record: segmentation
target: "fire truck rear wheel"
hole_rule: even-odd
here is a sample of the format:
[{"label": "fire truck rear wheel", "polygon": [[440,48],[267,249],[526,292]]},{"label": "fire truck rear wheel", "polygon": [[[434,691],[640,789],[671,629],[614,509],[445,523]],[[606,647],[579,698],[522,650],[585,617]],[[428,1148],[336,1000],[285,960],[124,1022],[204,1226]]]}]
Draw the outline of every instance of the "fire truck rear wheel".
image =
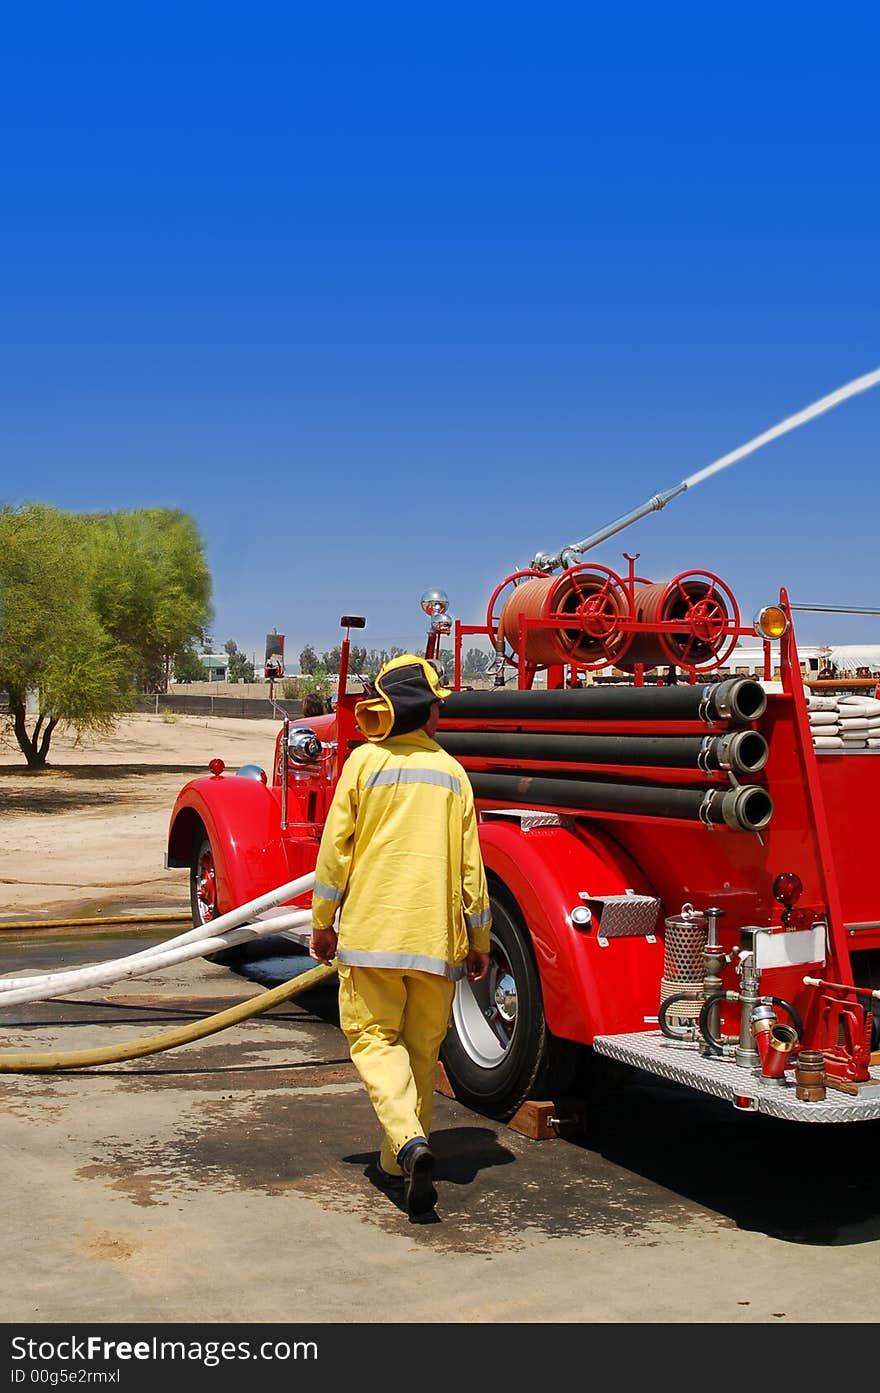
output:
[{"label": "fire truck rear wheel", "polygon": [[565,1088],[580,1060],[580,1048],[551,1036],[544,1017],[540,982],[528,934],[512,901],[497,888],[491,895],[493,919],[490,950],[491,964],[488,977],[480,982],[459,981],[454,999],[451,1025],[441,1051],[441,1060],[457,1099],[485,1115],[507,1121],[527,1098]]},{"label": "fire truck rear wheel", "polygon": [[[194,928],[220,917],[220,911],[217,899],[215,859],[210,840],[203,829],[194,839],[190,870],[190,901]],[[235,948],[205,955],[210,961],[231,965],[238,959]]]}]

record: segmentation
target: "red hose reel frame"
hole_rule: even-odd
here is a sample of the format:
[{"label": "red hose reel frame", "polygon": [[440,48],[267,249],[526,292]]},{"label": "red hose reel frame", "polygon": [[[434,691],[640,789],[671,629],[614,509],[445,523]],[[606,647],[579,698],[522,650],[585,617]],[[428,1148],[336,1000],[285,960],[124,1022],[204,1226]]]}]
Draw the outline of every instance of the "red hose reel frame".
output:
[{"label": "red hose reel frame", "polygon": [[[683,571],[661,587],[634,573],[635,557],[627,555],[630,571],[625,578],[603,565],[584,563],[569,568],[553,578],[538,570],[520,570],[509,575],[495,588],[488,603],[485,630],[507,664],[531,675],[555,665],[567,665],[587,672],[609,667],[645,669],[668,664],[696,673],[723,667],[741,636],[755,632],[742,626],[739,608],[731,590],[719,576],[707,571]],[[545,580],[547,594],[542,596],[538,587],[530,587],[525,603],[514,598],[523,581]]]}]

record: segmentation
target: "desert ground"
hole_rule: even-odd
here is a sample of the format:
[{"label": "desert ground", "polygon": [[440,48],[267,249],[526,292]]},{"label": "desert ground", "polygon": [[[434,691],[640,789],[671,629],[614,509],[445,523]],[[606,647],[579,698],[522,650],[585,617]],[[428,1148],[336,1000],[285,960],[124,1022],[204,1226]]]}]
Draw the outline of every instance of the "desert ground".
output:
[{"label": "desert ground", "polygon": [[210,758],[220,756],[231,770],[252,762],[270,769],[278,720],[135,714],[121,717],[111,735],[75,739],[72,731],[55,730],[45,770],[29,771],[11,732],[4,728],[0,737],[0,926],[59,918],[189,910],[188,871],[164,868],[167,829],[175,797],[186,781],[206,773]]}]

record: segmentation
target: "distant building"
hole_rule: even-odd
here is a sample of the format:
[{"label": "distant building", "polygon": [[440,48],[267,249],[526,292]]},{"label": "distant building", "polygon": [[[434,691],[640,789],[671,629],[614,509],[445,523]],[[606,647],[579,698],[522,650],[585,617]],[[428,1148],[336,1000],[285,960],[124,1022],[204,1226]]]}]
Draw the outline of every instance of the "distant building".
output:
[{"label": "distant building", "polygon": [[220,682],[226,680],[228,668],[228,654],[200,654],[200,661],[205,669],[205,680]]},{"label": "distant building", "polygon": [[[763,645],[738,644],[728,658],[723,670],[729,675],[745,675],[761,677],[764,669],[764,652]],[[801,673],[806,680],[815,677],[822,662],[822,649],[813,645],[798,645],[798,656]],[[779,674],[779,652],[778,645],[774,644],[771,651],[771,672],[775,677]]]}]

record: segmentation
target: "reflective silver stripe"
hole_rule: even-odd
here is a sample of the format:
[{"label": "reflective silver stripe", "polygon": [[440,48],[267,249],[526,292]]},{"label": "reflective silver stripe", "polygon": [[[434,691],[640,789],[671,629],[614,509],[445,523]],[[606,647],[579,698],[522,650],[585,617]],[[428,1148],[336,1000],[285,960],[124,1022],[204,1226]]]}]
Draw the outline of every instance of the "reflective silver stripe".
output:
[{"label": "reflective silver stripe", "polygon": [[381,785],[389,785],[417,783],[439,786],[460,794],[460,780],[455,776],[439,770],[397,767],[379,770],[370,776],[366,783],[365,787],[369,788]]},{"label": "reflective silver stripe", "polygon": [[419,954],[380,952],[339,948],[336,955],[338,962],[350,966],[419,971],[441,976],[454,981],[458,980],[466,975],[466,963],[451,965],[442,959]]},{"label": "reflective silver stripe", "polygon": [[313,889],[313,894],[332,902],[338,902],[342,900],[343,896],[343,892],[333,887],[324,884],[316,880]]},{"label": "reflective silver stripe", "polygon": [[490,924],[492,919],[491,911],[489,908],[472,915],[465,914],[465,923],[468,928],[476,928]]}]

